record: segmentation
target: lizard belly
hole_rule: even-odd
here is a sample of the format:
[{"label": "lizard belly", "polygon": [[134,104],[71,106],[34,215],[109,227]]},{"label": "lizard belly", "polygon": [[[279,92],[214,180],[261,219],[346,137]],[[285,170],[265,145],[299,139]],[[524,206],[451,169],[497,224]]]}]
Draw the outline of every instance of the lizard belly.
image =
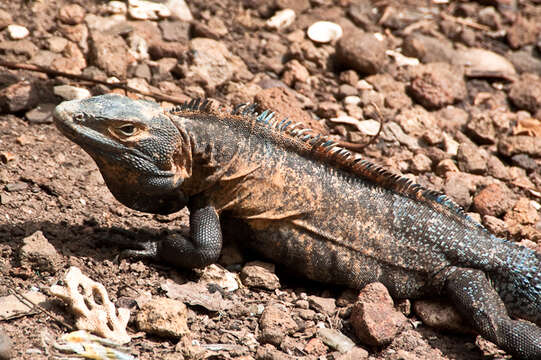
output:
[{"label": "lizard belly", "polygon": [[284,222],[279,222],[264,220],[247,220],[253,234],[253,240],[247,245],[265,257],[289,269],[310,279],[323,282],[343,285],[359,289],[372,282],[379,281],[385,284],[392,295],[398,298],[413,297],[421,297],[434,292],[430,287],[425,274],[395,266],[390,266],[381,263],[381,258],[370,249],[359,251],[347,246],[345,242],[340,239],[332,239],[331,235],[313,231],[298,219],[291,219]]}]

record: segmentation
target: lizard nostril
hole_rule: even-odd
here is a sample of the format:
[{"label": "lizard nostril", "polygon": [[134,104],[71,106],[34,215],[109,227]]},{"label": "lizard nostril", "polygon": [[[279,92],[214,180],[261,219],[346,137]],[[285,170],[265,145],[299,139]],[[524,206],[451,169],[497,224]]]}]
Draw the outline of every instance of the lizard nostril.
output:
[{"label": "lizard nostril", "polygon": [[81,113],[77,113],[73,115],[73,119],[78,122],[82,122],[84,119],[84,115]]}]

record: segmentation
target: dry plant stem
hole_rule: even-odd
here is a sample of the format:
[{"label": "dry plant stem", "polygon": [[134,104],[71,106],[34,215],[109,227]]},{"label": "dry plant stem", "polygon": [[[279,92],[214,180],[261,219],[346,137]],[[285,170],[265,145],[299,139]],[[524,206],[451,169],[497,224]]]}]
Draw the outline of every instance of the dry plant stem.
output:
[{"label": "dry plant stem", "polygon": [[4,283],[5,286],[9,288],[10,292],[23,304],[31,309],[33,309],[43,313],[51,318],[58,323],[71,331],[77,330],[75,328],[62,320],[57,316],[44,308],[38,304],[35,303],[16,289],[12,285],[8,283]]},{"label": "dry plant stem", "polygon": [[365,144],[359,144],[343,141],[337,141],[338,145],[352,151],[359,152],[366,147],[373,143],[379,136],[382,130],[383,124],[383,116],[378,106],[374,103],[370,103],[375,109],[375,111],[377,115],[377,120],[379,123],[379,128],[377,133]]},{"label": "dry plant stem", "polygon": [[124,83],[111,83],[106,81],[94,79],[88,76],[71,74],[47,68],[35,65],[29,64],[7,62],[0,59],[0,65],[9,69],[16,70],[24,70],[44,73],[48,75],[65,77],[71,79],[105,85],[109,87],[122,89],[128,91],[151,97],[160,101],[166,101],[178,105],[182,104],[186,101],[176,97],[170,96],[160,93],[143,91],[129,86]]}]

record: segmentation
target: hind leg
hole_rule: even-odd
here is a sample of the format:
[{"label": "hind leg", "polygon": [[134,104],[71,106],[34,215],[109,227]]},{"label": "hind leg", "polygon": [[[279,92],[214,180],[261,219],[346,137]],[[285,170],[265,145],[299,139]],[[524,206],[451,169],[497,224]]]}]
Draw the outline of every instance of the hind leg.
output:
[{"label": "hind leg", "polygon": [[521,359],[528,360],[541,359],[541,329],[532,323],[514,320],[510,318],[503,302],[496,291],[489,282],[484,272],[475,269],[463,268],[455,268],[448,277],[446,283],[446,290],[452,301],[462,315],[470,321],[483,337],[493,342],[505,350]]}]

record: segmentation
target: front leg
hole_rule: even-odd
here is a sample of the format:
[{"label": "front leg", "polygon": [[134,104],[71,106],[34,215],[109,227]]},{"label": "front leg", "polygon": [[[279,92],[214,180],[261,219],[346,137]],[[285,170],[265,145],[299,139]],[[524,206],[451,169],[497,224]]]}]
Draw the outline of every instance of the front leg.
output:
[{"label": "front leg", "polygon": [[159,242],[149,242],[140,244],[143,249],[139,250],[125,250],[122,255],[140,258],[148,258],[159,261],[163,261],[170,265],[183,268],[200,268],[217,261],[220,255],[222,246],[222,235],[219,218],[217,213],[213,206],[207,204],[201,205],[194,201],[189,204],[190,216],[190,240],[182,236],[169,237]]}]

